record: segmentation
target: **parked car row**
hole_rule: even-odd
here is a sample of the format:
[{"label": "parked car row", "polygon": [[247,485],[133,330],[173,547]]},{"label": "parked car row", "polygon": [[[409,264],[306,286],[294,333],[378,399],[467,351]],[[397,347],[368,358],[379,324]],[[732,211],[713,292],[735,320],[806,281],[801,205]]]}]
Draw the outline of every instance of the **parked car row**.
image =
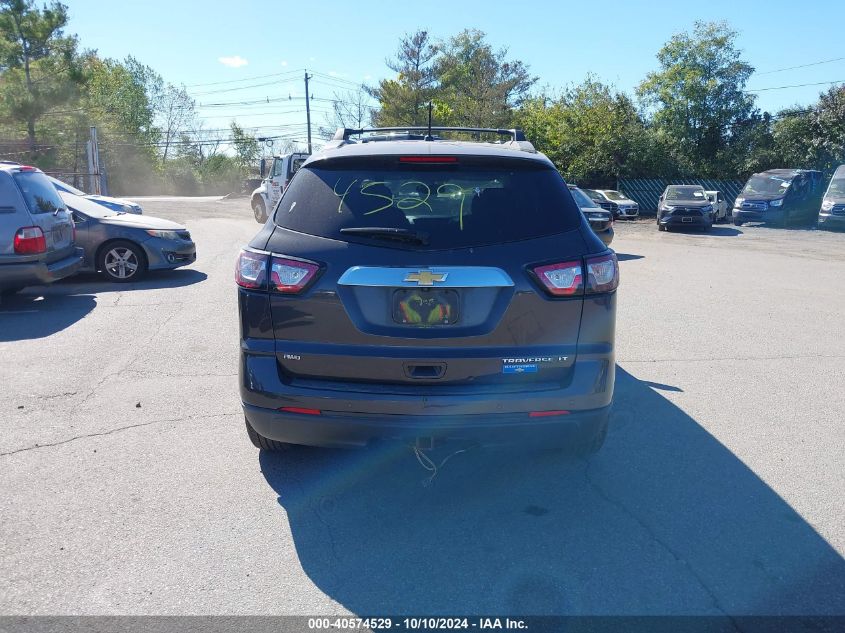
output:
[{"label": "parked car row", "polygon": [[37,168],[4,161],[0,166],[0,295],[10,295],[30,285],[48,284],[83,271],[99,271],[106,279],[116,282],[137,281],[149,270],[176,268],[195,262],[196,248],[186,228],[176,222],[141,215],[141,208],[133,203],[103,196],[90,196],[48,176]]},{"label": "parked car row", "polygon": [[798,223],[803,224],[816,224],[820,227],[845,227],[845,165],[838,167],[825,190],[822,172],[815,170],[793,169],[774,169],[752,175],[736,199],[729,215],[721,192],[709,191],[698,185],[669,185],[659,199],[656,222],[659,230],[667,230],[674,226],[690,226],[709,230],[716,221],[732,221],[737,227],[749,222],[771,223],[784,227]]}]

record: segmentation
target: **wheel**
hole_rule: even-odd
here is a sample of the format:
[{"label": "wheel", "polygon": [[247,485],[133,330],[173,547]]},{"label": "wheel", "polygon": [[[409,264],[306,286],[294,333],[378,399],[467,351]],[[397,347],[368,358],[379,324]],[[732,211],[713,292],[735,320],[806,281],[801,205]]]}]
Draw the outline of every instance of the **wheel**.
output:
[{"label": "wheel", "polygon": [[738,218],[734,218],[733,221],[734,226],[742,226],[743,222]]},{"label": "wheel", "polygon": [[705,225],[704,227],[704,231],[708,233],[712,231],[713,224],[712,220],[711,222]]},{"label": "wheel", "polygon": [[244,418],[245,423],[248,436],[252,444],[257,448],[269,451],[281,451],[288,450],[291,445],[289,444],[269,439],[262,436],[255,431],[246,418]]},{"label": "wheel", "polygon": [[255,219],[258,223],[263,224],[267,221],[267,217],[266,208],[265,204],[262,198],[257,196],[252,201],[252,207],[254,214]]},{"label": "wheel", "polygon": [[662,225],[658,223],[658,230],[661,231],[665,231],[667,230],[667,226],[666,225]]},{"label": "wheel", "polygon": [[108,244],[102,249],[98,259],[99,263],[98,267],[106,279],[113,282],[123,283],[136,281],[143,277],[147,269],[147,260],[141,247],[131,241],[119,240]]}]

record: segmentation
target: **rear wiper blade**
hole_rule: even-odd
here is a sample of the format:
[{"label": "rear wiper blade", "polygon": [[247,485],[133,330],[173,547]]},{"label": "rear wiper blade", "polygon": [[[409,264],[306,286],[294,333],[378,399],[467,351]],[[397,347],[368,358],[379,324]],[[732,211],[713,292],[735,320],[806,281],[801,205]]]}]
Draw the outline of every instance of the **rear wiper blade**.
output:
[{"label": "rear wiper blade", "polygon": [[404,228],[384,227],[349,227],[340,229],[340,233],[351,235],[358,235],[380,239],[391,239],[400,241],[404,241],[427,245],[429,241],[429,236],[427,233]]}]

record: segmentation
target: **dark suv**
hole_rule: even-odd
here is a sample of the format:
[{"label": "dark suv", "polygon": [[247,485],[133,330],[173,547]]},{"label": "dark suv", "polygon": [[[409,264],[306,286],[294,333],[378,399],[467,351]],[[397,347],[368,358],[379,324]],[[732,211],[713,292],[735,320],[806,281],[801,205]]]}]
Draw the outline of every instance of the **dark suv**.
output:
[{"label": "dark suv", "polygon": [[[614,386],[614,340],[618,267],[616,256],[594,234],[553,164],[529,144],[520,130],[470,130],[475,134],[509,135],[512,140],[493,143],[446,140],[438,136],[455,128],[433,128],[423,137],[404,128],[403,140],[391,140],[384,130],[342,130],[297,172],[266,225],[239,255],[236,268],[240,319],[240,388],[248,433],[255,446],[272,451],[288,443],[321,446],[362,446],[377,440],[396,440],[428,446],[441,439],[492,444],[536,440],[544,445],[569,446],[585,454],[599,449],[605,437]],[[367,140],[373,131],[386,140]]]}]

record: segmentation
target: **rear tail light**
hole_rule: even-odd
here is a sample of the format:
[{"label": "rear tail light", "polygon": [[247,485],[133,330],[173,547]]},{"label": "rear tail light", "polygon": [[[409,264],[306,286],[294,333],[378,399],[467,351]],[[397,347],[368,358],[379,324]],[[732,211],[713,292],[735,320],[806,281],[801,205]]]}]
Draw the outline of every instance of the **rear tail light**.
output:
[{"label": "rear tail light", "polygon": [[617,288],[619,283],[619,277],[618,262],[615,253],[610,254],[597,257],[586,258],[587,273],[586,294],[611,292]]},{"label": "rear tail light", "polygon": [[532,270],[547,292],[555,296],[571,296],[583,294],[583,278],[581,262],[567,262],[536,267]]},{"label": "rear tail light", "polygon": [[287,294],[296,294],[302,291],[312,280],[319,270],[319,266],[313,263],[279,257],[271,257],[270,289]]},{"label": "rear tail light", "polygon": [[[619,282],[619,275],[617,258],[614,252],[603,256],[585,258],[584,264],[574,261],[539,266],[531,269],[534,275],[548,293],[557,297],[568,297],[611,292],[617,289]],[[583,273],[586,266],[586,277]]]},{"label": "rear tail light", "polygon": [[236,283],[243,288],[265,290],[269,289],[283,294],[297,294],[303,291],[314,279],[321,267],[316,263],[275,256],[265,253],[243,250],[239,254],[236,266]]},{"label": "rear tail light", "polygon": [[239,254],[236,266],[236,283],[242,287],[252,289],[266,289],[266,284],[267,276],[266,272],[269,255],[250,251],[242,250]]},{"label": "rear tail light", "polygon": [[14,237],[14,252],[21,255],[30,254],[38,254],[46,252],[47,248],[45,236],[41,228],[36,226],[19,228]]}]

